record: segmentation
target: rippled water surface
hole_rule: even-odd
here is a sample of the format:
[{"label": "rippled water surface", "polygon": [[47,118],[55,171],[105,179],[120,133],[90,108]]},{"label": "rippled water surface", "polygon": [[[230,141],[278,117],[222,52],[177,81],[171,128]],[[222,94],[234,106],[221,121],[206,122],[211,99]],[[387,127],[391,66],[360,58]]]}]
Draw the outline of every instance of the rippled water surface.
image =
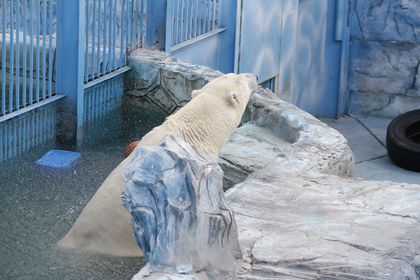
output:
[{"label": "rippled water surface", "polygon": [[81,152],[81,158],[73,167],[63,170],[49,170],[36,165],[35,161],[51,148],[61,148],[56,144],[37,148],[16,158],[0,164],[0,279],[40,279],[45,280],[54,279],[130,279],[143,265],[143,258],[122,258],[61,249],[55,245],[67,232],[87,203],[107,176],[123,158],[122,153],[127,144],[139,138],[152,128],[163,121],[164,115],[126,110],[124,114],[116,113],[94,126],[88,127],[83,145],[71,149]]}]

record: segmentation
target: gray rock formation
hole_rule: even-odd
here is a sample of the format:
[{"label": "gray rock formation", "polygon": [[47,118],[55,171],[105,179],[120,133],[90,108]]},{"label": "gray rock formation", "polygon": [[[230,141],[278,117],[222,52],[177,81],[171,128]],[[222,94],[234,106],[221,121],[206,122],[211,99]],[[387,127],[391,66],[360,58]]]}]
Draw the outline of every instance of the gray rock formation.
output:
[{"label": "gray rock formation", "polygon": [[169,114],[175,111],[187,103],[191,98],[191,92],[195,89],[199,89],[211,80],[223,74],[208,67],[189,64],[173,58],[162,52],[143,49],[137,49],[131,53],[128,59],[128,64],[133,67],[132,71],[127,74],[125,81],[125,89],[127,102],[136,104],[138,107],[150,110],[152,108],[163,111],[164,113]]},{"label": "gray rock formation", "polygon": [[238,279],[352,279],[415,280],[420,278],[420,201],[419,197],[420,185],[410,185],[401,183],[358,180],[322,174],[314,175],[290,172],[282,166],[282,158],[278,158],[262,170],[254,173],[243,183],[229,190],[227,196],[230,205],[234,211],[239,230],[239,237],[243,252],[248,254],[243,273]]},{"label": "gray rock formation", "polygon": [[[241,257],[236,226],[233,213],[226,204],[222,187],[223,172],[217,163],[201,156],[189,145],[179,138],[173,137],[167,137],[161,144],[149,150],[139,147],[125,175],[126,187],[122,196],[124,204],[132,216],[132,221],[136,240],[143,252],[148,264],[134,279],[157,279],[168,272],[168,277],[178,274],[182,276],[203,279],[209,275],[227,274],[234,271],[236,259]],[[207,272],[203,275],[196,274],[203,271]]]},{"label": "gray rock formation", "polygon": [[292,105],[280,100],[265,90],[260,90],[250,102],[250,122],[235,131],[229,143],[222,149],[220,163],[234,183],[238,183],[226,193],[227,201],[234,211],[239,231],[239,239],[244,257],[241,273],[237,275],[237,279],[261,280],[266,279],[408,279],[415,280],[420,278],[420,245],[419,186],[392,182],[369,181],[347,178],[351,173],[353,162],[352,154],[344,137],[312,116]]},{"label": "gray rock formation", "polygon": [[420,1],[416,0],[351,0],[349,19],[351,32],[349,85],[350,101],[350,113],[394,117],[404,112],[418,108],[420,100],[419,74],[420,60]]},{"label": "gray rock formation", "polygon": [[353,168],[353,155],[344,137],[335,130],[329,127],[311,115],[293,105],[281,100],[270,91],[266,89],[259,88],[257,92],[251,99],[248,105],[249,116],[248,122],[234,132],[229,141],[221,150],[219,162],[224,171],[224,187],[227,189],[238,183],[242,182],[248,175],[265,167],[279,157],[283,159],[277,163],[286,170],[295,170],[295,172],[322,172],[342,176],[351,176]]}]

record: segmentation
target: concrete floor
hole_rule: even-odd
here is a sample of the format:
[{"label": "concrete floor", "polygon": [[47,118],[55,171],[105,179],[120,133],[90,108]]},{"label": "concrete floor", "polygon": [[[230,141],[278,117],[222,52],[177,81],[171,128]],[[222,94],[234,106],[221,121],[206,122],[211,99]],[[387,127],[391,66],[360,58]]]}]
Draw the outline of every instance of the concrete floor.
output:
[{"label": "concrete floor", "polygon": [[386,134],[387,128],[392,119],[387,118],[350,116],[346,116],[337,120],[333,119],[322,119],[322,121],[338,131],[346,137],[354,154],[355,160],[355,166],[353,176],[356,178],[360,178],[372,180],[387,180],[397,182],[404,182],[414,184],[420,184],[420,173],[403,169],[393,164],[387,154],[386,145]]}]

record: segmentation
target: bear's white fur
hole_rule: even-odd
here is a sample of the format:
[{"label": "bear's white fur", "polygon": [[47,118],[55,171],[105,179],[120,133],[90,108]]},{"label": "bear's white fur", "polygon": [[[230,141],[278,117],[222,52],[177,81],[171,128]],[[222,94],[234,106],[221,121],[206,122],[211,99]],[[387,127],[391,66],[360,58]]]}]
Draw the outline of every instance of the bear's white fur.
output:
[{"label": "bear's white fur", "polygon": [[[201,89],[192,91],[192,100],[170,117],[161,125],[152,130],[141,139],[139,146],[150,147],[158,144],[166,135],[177,135],[181,137],[188,143],[194,146],[199,152],[216,160],[221,148],[228,140],[232,132],[239,124],[252,92],[256,90],[257,86],[255,75],[251,74],[226,74],[208,83]],[[141,252],[134,240],[129,214],[122,204],[120,195],[125,185],[123,175],[134,154],[132,153],[113,170],[86,206],[66,236],[59,242],[59,246],[79,249],[120,256],[140,256]]]}]

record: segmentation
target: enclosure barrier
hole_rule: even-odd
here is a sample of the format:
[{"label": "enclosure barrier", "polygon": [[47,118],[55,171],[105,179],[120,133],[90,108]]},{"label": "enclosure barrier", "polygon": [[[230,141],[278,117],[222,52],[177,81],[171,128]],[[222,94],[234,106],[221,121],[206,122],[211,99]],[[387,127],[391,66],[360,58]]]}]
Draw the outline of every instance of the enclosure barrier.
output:
[{"label": "enclosure barrier", "polygon": [[[0,4],[1,14],[1,52],[0,141],[0,162],[47,141],[53,142],[57,134],[81,130],[83,126],[116,109],[122,104],[123,88],[123,73],[130,69],[126,64],[129,51],[142,47],[146,31],[146,0],[82,0],[78,1],[56,0],[2,0]],[[58,102],[66,95],[64,110],[57,111]],[[57,122],[62,124],[58,127],[70,125],[70,130],[56,131]]]},{"label": "enclosure barrier", "polygon": [[123,88],[123,81],[121,75],[131,68],[125,67],[127,61],[127,57],[130,51],[143,46],[144,37],[146,28],[145,16],[146,12],[146,5],[145,0],[85,0],[85,29],[84,74],[84,94],[83,109],[77,112],[84,115],[78,119],[84,125],[93,123],[100,117],[120,106],[122,102]]},{"label": "enclosure barrier", "polygon": [[220,2],[223,0],[168,0],[168,9],[166,47],[173,47],[181,44],[217,29],[220,24]]},{"label": "enclosure barrier", "polygon": [[126,65],[128,52],[137,48],[142,47],[145,24],[144,18],[145,6],[144,0],[85,0],[85,44],[84,61],[85,67],[84,82],[86,83],[118,69]]},{"label": "enclosure barrier", "polygon": [[53,84],[54,36],[54,23],[55,17],[53,13],[53,1],[27,0],[22,1],[16,0],[2,1],[1,8],[2,19],[1,24],[2,33],[1,40],[1,108],[0,115],[4,116],[11,113],[46,99],[54,95]]}]

